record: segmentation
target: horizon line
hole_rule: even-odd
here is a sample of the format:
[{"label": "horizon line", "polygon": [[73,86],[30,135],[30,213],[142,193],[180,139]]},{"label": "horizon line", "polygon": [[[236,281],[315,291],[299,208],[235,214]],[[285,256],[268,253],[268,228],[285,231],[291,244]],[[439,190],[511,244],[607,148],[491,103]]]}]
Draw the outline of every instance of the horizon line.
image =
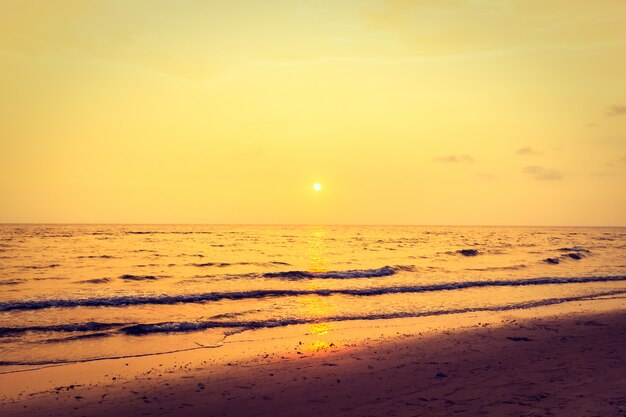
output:
[{"label": "horizon line", "polygon": [[0,226],[13,225],[75,225],[79,226],[96,225],[119,226],[137,225],[140,226],[160,226],[183,225],[206,226],[292,226],[296,227],[313,226],[341,226],[364,227],[380,227],[384,226],[389,227],[537,227],[572,228],[626,228],[626,225],[543,225],[539,224],[535,225],[513,224],[417,224],[395,223],[372,223],[368,224],[360,223],[196,223],[178,222],[170,223],[158,222],[154,223],[132,222],[127,223],[115,222],[0,222]]}]

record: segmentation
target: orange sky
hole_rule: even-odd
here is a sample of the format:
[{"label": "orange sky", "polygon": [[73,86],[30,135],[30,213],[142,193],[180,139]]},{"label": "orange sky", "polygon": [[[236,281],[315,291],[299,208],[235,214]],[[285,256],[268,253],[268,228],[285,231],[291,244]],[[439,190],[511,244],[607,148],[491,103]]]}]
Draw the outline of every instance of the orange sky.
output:
[{"label": "orange sky", "polygon": [[[454,0],[302,1],[41,1],[3,0],[0,10],[0,222],[324,223],[375,224],[626,225],[626,3],[622,1]],[[318,193],[312,189],[316,181],[324,186]]]}]

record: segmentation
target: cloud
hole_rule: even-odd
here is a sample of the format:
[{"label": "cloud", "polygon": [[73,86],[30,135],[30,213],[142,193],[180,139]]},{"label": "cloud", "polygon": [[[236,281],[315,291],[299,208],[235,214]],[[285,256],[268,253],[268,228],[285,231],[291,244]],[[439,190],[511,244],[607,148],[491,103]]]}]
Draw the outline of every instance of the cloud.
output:
[{"label": "cloud", "polygon": [[531,175],[534,179],[543,181],[547,181],[562,180],[563,178],[561,173],[557,170],[553,170],[544,168],[540,166],[528,166],[523,169],[524,173]]},{"label": "cloud", "polygon": [[452,155],[447,155],[435,159],[436,161],[446,163],[472,163],[475,161],[474,160],[471,156],[467,155],[458,155],[460,156]]},{"label": "cloud", "polygon": [[523,148],[522,148],[517,151],[516,150],[516,154],[521,155],[535,155],[539,153],[530,147],[525,147]]},{"label": "cloud", "polygon": [[605,114],[610,117],[617,116],[622,116],[626,115],[626,105],[611,105],[613,106],[609,106]]}]

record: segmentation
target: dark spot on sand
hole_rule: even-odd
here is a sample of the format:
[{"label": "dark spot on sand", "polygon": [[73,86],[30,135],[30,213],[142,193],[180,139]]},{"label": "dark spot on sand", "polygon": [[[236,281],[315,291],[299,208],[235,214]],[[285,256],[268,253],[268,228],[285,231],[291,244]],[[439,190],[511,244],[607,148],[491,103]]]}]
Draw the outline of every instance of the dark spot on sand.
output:
[{"label": "dark spot on sand", "polygon": [[590,320],[583,322],[579,321],[575,323],[576,325],[593,326],[599,327],[603,326],[607,326],[606,325],[598,322],[596,321]]},{"label": "dark spot on sand", "polygon": [[439,372],[434,376],[437,378],[446,378],[448,377],[445,373]]},{"label": "dark spot on sand", "polygon": [[507,337],[509,340],[518,342],[519,341],[531,341],[531,339],[524,337]]}]

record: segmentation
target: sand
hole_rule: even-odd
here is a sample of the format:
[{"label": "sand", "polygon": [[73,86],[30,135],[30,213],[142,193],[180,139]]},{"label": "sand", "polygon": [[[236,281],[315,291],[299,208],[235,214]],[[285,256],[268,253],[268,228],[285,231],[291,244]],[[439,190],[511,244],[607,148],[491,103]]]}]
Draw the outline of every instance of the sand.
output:
[{"label": "sand", "polygon": [[5,416],[311,416],[598,416],[626,416],[626,299],[614,298],[515,311],[379,321],[335,323],[261,330],[232,335],[222,347],[147,357],[89,362],[0,375],[0,415]]}]

